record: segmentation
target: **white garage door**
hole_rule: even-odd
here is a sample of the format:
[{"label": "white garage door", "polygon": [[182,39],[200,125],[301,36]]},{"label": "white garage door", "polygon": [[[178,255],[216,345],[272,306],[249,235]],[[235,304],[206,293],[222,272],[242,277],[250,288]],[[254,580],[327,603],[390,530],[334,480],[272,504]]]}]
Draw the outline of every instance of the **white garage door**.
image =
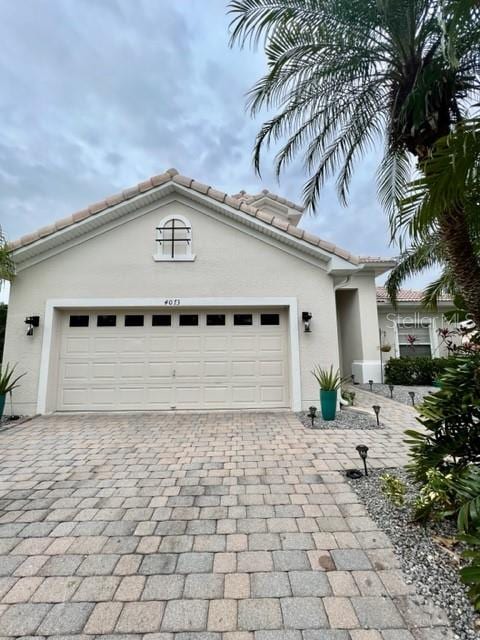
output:
[{"label": "white garage door", "polygon": [[183,409],[278,408],[289,406],[288,357],[288,316],[285,310],[182,310],[176,311],[109,310],[105,311],[70,311],[63,316],[58,377],[58,410],[150,410]]}]

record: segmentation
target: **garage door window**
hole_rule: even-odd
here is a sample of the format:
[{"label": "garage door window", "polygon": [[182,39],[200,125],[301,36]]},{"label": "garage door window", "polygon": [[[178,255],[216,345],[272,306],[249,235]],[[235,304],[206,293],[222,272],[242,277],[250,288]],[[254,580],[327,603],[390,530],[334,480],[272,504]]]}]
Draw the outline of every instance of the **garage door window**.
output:
[{"label": "garage door window", "polygon": [[239,326],[249,326],[253,324],[253,321],[252,314],[234,314],[234,325]]},{"label": "garage door window", "polygon": [[138,326],[140,327],[144,326],[144,316],[142,315],[126,315],[125,318],[125,326],[127,327]]},{"label": "garage door window", "polygon": [[225,326],[226,322],[225,321],[225,315],[223,314],[207,314],[206,322],[207,326]]},{"label": "garage door window", "polygon": [[72,327],[88,327],[89,325],[89,316],[87,315],[71,315],[69,319],[69,326]]},{"label": "garage door window", "polygon": [[152,315],[152,326],[171,326],[171,316],[166,314],[162,314],[158,315],[154,314],[156,315]]},{"label": "garage door window", "polygon": [[279,314],[274,314],[269,313],[265,314],[261,314],[261,325],[278,326],[280,323],[280,319]]},{"label": "garage door window", "polygon": [[182,326],[198,326],[198,315],[194,314],[191,315],[187,314],[182,314],[179,318],[179,325]]},{"label": "garage door window", "polygon": [[97,326],[100,327],[115,327],[116,325],[116,315],[98,315],[97,318]]}]

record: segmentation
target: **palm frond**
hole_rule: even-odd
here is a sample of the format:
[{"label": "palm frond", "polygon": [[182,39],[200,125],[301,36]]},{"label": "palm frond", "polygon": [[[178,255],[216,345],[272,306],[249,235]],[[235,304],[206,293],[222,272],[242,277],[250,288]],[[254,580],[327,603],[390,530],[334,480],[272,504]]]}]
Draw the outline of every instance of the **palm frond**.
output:
[{"label": "palm frond", "polygon": [[390,299],[393,305],[396,305],[398,293],[404,281],[409,278],[417,275],[425,270],[437,265],[441,262],[442,258],[441,247],[438,235],[433,235],[427,240],[414,243],[400,255],[397,263],[390,273],[386,281],[385,286]]},{"label": "palm frond", "polygon": [[11,252],[8,246],[6,239],[0,225],[0,289],[5,281],[10,281],[14,279],[15,273],[15,266],[13,261],[11,257]]}]

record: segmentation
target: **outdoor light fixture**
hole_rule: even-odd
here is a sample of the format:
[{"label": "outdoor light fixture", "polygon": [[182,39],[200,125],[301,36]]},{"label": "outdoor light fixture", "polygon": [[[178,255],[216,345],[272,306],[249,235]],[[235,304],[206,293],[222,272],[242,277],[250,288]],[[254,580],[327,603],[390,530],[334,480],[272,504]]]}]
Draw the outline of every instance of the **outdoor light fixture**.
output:
[{"label": "outdoor light fixture", "polygon": [[365,471],[365,475],[368,476],[367,463],[366,463],[368,451],[368,447],[365,445],[358,445],[356,448],[357,452],[358,452],[360,457],[363,461]]},{"label": "outdoor light fixture", "polygon": [[368,383],[370,387],[370,390],[372,393],[373,389],[373,380],[368,380]]},{"label": "outdoor light fixture", "polygon": [[310,406],[309,409],[308,417],[311,419],[312,424],[312,428],[314,428],[314,422],[317,412],[317,408],[314,406]]},{"label": "outdoor light fixture", "polygon": [[34,328],[38,328],[39,326],[39,320],[40,320],[39,316],[30,316],[25,318],[24,322],[28,327],[26,336],[33,336],[34,332]]},{"label": "outdoor light fixture", "polygon": [[394,385],[390,384],[388,386],[390,393],[390,398],[393,399],[393,395]]},{"label": "outdoor light fixture", "polygon": [[353,374],[351,374],[351,383],[354,384],[355,384],[355,375]]},{"label": "outdoor light fixture", "polygon": [[307,332],[311,332],[310,324],[312,317],[312,313],[303,311],[305,312],[302,312],[302,321],[304,324],[304,332],[309,333]]},{"label": "outdoor light fixture", "polygon": [[412,402],[412,406],[415,406],[415,392],[413,391],[409,391],[408,394],[410,397]]},{"label": "outdoor light fixture", "polygon": [[380,425],[379,420],[379,416],[381,408],[381,406],[379,405],[373,405],[372,408],[374,411],[376,416],[377,426],[379,426]]}]

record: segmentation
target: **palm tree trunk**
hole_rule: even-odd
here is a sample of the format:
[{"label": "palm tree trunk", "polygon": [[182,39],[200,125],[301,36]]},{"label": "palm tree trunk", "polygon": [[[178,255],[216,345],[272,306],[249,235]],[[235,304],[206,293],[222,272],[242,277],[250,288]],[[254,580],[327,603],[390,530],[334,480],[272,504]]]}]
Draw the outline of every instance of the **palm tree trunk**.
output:
[{"label": "palm tree trunk", "polygon": [[480,260],[474,249],[470,237],[468,225],[464,211],[459,209],[445,213],[439,220],[439,229],[441,238],[443,242],[448,261],[457,281],[456,283],[465,302],[468,311],[480,329]]}]

